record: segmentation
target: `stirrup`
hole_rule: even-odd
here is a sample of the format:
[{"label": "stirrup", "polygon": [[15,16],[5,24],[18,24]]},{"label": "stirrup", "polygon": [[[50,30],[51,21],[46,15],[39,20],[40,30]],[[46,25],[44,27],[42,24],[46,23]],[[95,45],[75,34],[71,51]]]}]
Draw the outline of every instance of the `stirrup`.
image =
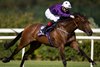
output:
[{"label": "stirrup", "polygon": [[42,36],[45,35],[42,31],[38,33],[38,36]]}]

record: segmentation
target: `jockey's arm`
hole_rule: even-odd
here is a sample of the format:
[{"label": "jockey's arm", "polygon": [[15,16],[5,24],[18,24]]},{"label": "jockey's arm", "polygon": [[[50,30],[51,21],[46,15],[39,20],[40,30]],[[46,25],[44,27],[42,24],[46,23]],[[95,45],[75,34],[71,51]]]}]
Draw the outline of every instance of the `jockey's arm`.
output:
[{"label": "jockey's arm", "polygon": [[64,13],[59,10],[58,12],[57,10],[58,15],[61,17],[66,17],[75,18],[74,15],[70,14],[70,12],[66,13]]},{"label": "jockey's arm", "polygon": [[75,18],[74,15],[69,14],[65,13],[59,13],[58,15],[62,17],[66,17]]}]

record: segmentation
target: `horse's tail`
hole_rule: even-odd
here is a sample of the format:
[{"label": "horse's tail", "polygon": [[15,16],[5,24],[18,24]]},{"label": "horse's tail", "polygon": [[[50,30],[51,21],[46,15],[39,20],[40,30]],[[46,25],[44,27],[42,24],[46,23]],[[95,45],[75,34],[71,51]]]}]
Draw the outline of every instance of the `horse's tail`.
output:
[{"label": "horse's tail", "polygon": [[14,39],[10,42],[7,43],[7,41],[4,45],[4,47],[6,50],[12,46],[19,40],[21,36],[23,31],[21,32],[17,35],[15,39]]}]

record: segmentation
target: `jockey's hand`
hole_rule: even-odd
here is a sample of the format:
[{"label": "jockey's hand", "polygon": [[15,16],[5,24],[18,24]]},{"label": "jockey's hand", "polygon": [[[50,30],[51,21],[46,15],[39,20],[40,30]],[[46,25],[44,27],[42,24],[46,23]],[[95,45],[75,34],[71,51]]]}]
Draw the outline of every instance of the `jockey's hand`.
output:
[{"label": "jockey's hand", "polygon": [[70,17],[74,19],[75,18],[74,15],[70,15]]}]

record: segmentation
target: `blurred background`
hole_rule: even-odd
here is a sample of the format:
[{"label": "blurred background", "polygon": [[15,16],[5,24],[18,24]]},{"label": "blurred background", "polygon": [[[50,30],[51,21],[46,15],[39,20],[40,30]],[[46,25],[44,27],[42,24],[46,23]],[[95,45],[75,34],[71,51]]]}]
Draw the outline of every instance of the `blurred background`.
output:
[{"label": "blurred background", "polygon": [[[45,10],[50,6],[57,3],[61,3],[65,0],[0,0],[0,28],[23,28],[29,24],[38,23],[42,23],[46,24],[49,20],[47,20],[44,14]],[[68,0],[71,2],[72,6],[71,12],[74,13],[74,12],[78,12],[85,15],[91,23],[91,27],[94,28],[99,28],[100,26],[100,0]],[[58,53],[57,49],[45,46],[41,46],[40,49],[36,50],[35,53],[34,53],[27,58],[27,59],[44,60],[57,60],[61,59],[59,57],[59,51]],[[72,49],[68,47],[66,49],[66,55],[68,60],[79,61],[85,61],[87,60],[83,57],[80,57],[77,53],[77,52]],[[16,45],[8,50],[4,50],[3,47],[3,43],[6,41],[4,40],[0,40],[0,58],[1,60],[3,56],[4,57],[10,55],[14,49],[15,49]],[[84,41],[79,41],[80,43],[80,47],[85,51],[88,56],[90,56],[90,47],[91,47],[90,45],[86,45],[86,44],[90,44],[90,40],[82,40]],[[100,42],[99,41],[95,41],[95,48],[94,46],[95,52],[94,50],[95,55],[94,60],[99,61],[100,61],[100,46],[97,45],[100,44]],[[14,59],[18,60],[21,59],[21,51]],[[12,34],[8,34],[6,35],[10,35]],[[26,51],[28,48],[27,46]],[[2,35],[1,33],[0,35]]]},{"label": "blurred background", "polygon": [[[47,8],[52,5],[57,3],[61,3],[65,0],[0,0],[0,28],[22,28],[29,24],[40,22],[38,23],[47,23],[48,20],[45,17],[44,13]],[[72,6],[71,12],[74,13],[74,12],[78,12],[82,14],[83,14],[88,17],[88,18],[91,22],[94,28],[95,27],[99,27],[100,25],[100,21],[99,23],[100,17],[99,18],[100,14],[100,0],[68,0],[71,2]]]}]

